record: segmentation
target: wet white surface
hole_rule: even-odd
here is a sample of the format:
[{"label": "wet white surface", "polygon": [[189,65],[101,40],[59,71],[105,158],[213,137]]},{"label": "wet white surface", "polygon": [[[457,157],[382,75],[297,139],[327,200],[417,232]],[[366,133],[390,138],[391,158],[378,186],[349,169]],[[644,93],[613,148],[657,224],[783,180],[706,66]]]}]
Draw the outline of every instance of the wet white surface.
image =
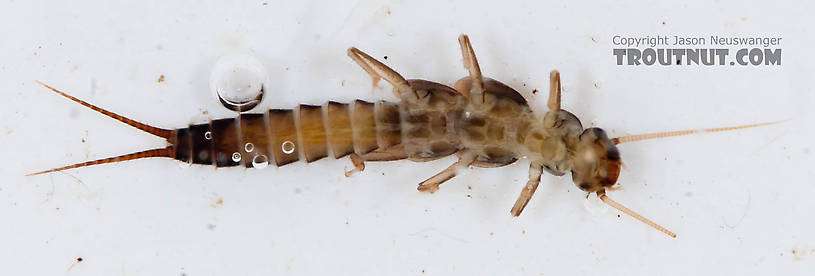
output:
[{"label": "wet white surface", "polygon": [[[7,274],[54,275],[164,275],[397,274],[420,275],[483,274],[806,274],[815,264],[813,181],[813,69],[812,2],[779,2],[746,7],[740,2],[688,3],[672,6],[621,1],[599,6],[567,2],[542,4],[532,1],[514,6],[495,3],[452,2],[394,3],[363,1],[331,4],[320,2],[258,2],[226,6],[197,3],[134,2],[130,4],[90,3],[82,5],[38,2],[2,2],[0,40],[0,177],[0,268]],[[147,159],[24,178],[33,171],[165,145],[163,141],[56,96],[32,81],[38,79],[113,112],[160,127],[170,128],[235,115],[213,100],[209,85],[211,68],[222,54],[249,53],[262,61],[272,85],[261,107],[290,108],[300,103],[319,104],[329,100],[394,100],[387,83],[372,91],[369,77],[345,55],[345,49],[354,45],[387,63],[407,77],[450,83],[465,75],[456,38],[461,33],[469,33],[484,74],[520,90],[537,110],[544,110],[549,71],[558,68],[563,75],[563,105],[589,125],[604,127],[612,136],[677,129],[724,126],[791,118],[786,124],[749,130],[634,143],[619,146],[627,168],[619,179],[624,189],[609,194],[615,199],[679,234],[674,240],[618,212],[587,200],[567,177],[547,175],[521,218],[511,218],[508,212],[527,179],[527,160],[499,169],[472,169],[448,182],[433,196],[416,192],[416,184],[454,162],[452,158],[427,163],[395,162],[368,164],[365,172],[345,179],[343,169],[352,165],[345,159],[254,170],[177,166],[173,160]],[[743,67],[634,67],[614,65],[611,37],[626,34],[783,36],[783,66]]]}]

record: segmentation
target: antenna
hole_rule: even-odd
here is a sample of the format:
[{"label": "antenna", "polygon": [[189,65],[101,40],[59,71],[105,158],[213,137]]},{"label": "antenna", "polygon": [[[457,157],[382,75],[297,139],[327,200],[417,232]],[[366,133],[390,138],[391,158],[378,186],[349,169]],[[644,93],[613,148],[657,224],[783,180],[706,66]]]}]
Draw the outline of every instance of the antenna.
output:
[{"label": "antenna", "polygon": [[622,205],[613,200],[605,194],[605,190],[597,192],[598,197],[605,203],[625,213],[658,230],[668,235],[673,238],[677,238],[676,234],[657,224]]},{"label": "antenna", "polygon": [[728,127],[714,128],[690,130],[670,131],[666,132],[643,134],[624,136],[611,139],[614,144],[619,144],[643,140],[688,135],[701,133],[729,131],[776,124],[791,120],[789,119],[776,121],[745,125]]}]

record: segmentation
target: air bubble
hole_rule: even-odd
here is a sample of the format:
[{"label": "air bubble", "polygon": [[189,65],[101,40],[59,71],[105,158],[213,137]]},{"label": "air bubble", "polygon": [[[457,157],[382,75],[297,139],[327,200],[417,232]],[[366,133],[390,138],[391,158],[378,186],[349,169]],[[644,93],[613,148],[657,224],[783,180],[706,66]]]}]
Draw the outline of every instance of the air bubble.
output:
[{"label": "air bubble", "polygon": [[264,82],[266,82],[267,73],[261,62],[253,56],[245,54],[232,54],[221,57],[214,66],[210,79],[210,86],[217,100],[219,100],[223,106],[231,110],[241,112],[250,110],[259,104],[263,98],[264,90]]},{"label": "air bubble", "polygon": [[244,148],[246,153],[251,152],[254,150],[254,145],[251,143],[246,143]]},{"label": "air bubble", "polygon": [[237,152],[234,152],[232,155],[232,160],[235,162],[239,162],[241,159],[241,154]]},{"label": "air bubble", "polygon": [[252,163],[253,168],[258,169],[263,169],[267,167],[268,165],[268,158],[264,155],[260,154],[262,155],[257,155],[253,158]]},{"label": "air bubble", "polygon": [[281,144],[281,150],[286,154],[291,154],[294,152],[295,148],[295,146],[293,142],[289,141],[286,141]]},{"label": "air bubble", "polygon": [[204,135],[205,139],[210,140],[212,139],[212,133],[209,131],[205,132]]}]

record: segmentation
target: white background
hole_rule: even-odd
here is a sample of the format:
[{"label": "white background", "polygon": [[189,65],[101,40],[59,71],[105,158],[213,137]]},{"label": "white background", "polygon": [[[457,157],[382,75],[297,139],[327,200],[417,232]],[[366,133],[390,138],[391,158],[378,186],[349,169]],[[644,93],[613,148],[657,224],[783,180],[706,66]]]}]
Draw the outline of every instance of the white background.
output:
[{"label": "white background", "polygon": [[[3,1],[0,7],[0,177],[0,267],[8,275],[168,275],[391,274],[414,275],[485,274],[801,274],[810,273],[815,263],[813,144],[813,3],[808,1],[747,4],[741,1],[698,2],[675,5],[616,1],[612,4],[547,3],[529,2],[506,4],[467,1],[375,2],[261,1],[227,5],[192,2],[134,1],[128,4]],[[329,100],[395,100],[384,82],[372,91],[369,77],[345,55],[345,49],[354,45],[387,63],[408,78],[422,78],[450,84],[465,75],[456,38],[461,33],[469,33],[484,74],[518,89],[540,113],[545,110],[545,92],[532,96],[532,90],[548,91],[548,71],[557,68],[563,75],[563,106],[581,118],[585,126],[603,126],[612,136],[677,129],[725,126],[792,118],[785,124],[748,130],[624,144],[619,147],[627,168],[618,180],[624,188],[609,195],[679,234],[674,240],[584,196],[567,177],[547,175],[521,218],[512,218],[508,212],[527,178],[527,160],[500,169],[472,169],[448,182],[434,195],[416,192],[416,184],[451,164],[453,157],[426,163],[399,162],[369,163],[365,172],[347,179],[342,175],[348,159],[267,168],[261,171],[181,166],[169,159],[147,159],[24,178],[33,171],[165,145],[163,141],[70,102],[33,83],[38,79],[104,108],[158,127],[177,128],[211,118],[234,117],[210,96],[209,79],[213,64],[224,54],[249,53],[264,62],[273,86],[262,108],[290,108],[299,103],[319,104]],[[698,66],[640,67],[615,65],[611,38],[615,35],[761,36],[782,37],[783,66]]]}]

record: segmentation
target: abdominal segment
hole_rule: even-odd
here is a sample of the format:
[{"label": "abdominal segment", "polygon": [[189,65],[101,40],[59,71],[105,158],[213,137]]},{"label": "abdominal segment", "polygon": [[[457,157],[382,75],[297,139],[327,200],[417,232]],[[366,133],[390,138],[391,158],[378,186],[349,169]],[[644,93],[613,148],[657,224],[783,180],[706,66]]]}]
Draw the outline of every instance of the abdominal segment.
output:
[{"label": "abdominal segment", "polygon": [[281,166],[301,160],[313,162],[332,155],[338,159],[353,153],[363,155],[378,150],[384,150],[403,145],[401,110],[399,104],[382,101],[374,103],[357,100],[350,104],[340,103],[331,101],[323,105],[301,105],[294,109],[271,109],[264,113],[246,113],[234,118],[219,119],[177,130],[175,159],[185,162],[222,167],[244,166],[248,168],[257,167],[264,167],[269,164]]}]

